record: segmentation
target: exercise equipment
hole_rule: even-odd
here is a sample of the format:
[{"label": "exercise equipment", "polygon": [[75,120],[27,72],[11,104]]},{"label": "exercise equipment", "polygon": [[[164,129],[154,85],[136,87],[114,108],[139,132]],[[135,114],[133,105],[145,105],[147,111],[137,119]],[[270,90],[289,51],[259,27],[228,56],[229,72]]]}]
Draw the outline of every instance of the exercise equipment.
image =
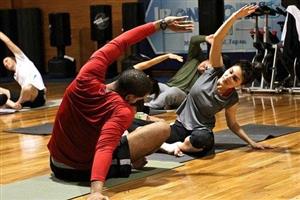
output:
[{"label": "exercise equipment", "polygon": [[296,84],[299,83],[300,83],[300,62],[299,58],[296,57],[294,61],[293,70],[294,68],[294,75],[293,86],[290,88],[288,88],[288,92],[292,94],[293,93],[300,93],[300,87]]},{"label": "exercise equipment", "polygon": [[47,16],[49,17],[50,41],[50,45],[57,48],[57,56],[51,58],[48,62],[48,68],[49,72],[48,73],[49,77],[54,78],[62,78],[71,77],[75,75],[76,67],[75,59],[71,57],[65,55],[65,46],[71,45],[71,38],[70,17],[70,13],[51,13]]},{"label": "exercise equipment", "polygon": [[264,50],[265,52],[263,41],[263,34],[264,33],[260,32],[258,25],[258,18],[263,15],[263,12],[259,7],[256,11],[249,16],[250,17],[252,18],[253,16],[255,19],[255,26],[253,31],[251,31],[251,35],[253,39],[253,46],[256,50],[255,56],[253,57],[252,62],[262,62],[264,55]]},{"label": "exercise equipment", "polygon": [[[284,62],[281,50],[281,46],[275,32],[269,32],[269,16],[275,16],[279,12],[269,7],[264,5],[259,7],[256,12],[251,15],[255,17],[255,25],[254,46],[257,50],[252,62],[258,62],[262,63],[262,72],[261,76],[260,85],[257,87],[254,86],[255,83],[253,82],[251,87],[247,88],[247,92],[273,92],[278,93],[282,91],[283,86],[285,82],[290,76]],[[262,15],[266,16],[265,17],[265,22],[263,30],[263,40],[258,27],[258,16]],[[261,60],[262,56],[264,58]]]},{"label": "exercise equipment", "polygon": [[[108,42],[113,39],[112,35],[112,6],[110,5],[105,5],[101,4],[103,5],[91,5],[90,8],[90,20],[91,36],[91,40],[96,41],[97,43],[97,47],[98,49],[105,45]],[[118,72],[117,66],[117,62],[113,62],[109,67],[106,73],[106,79],[110,79],[116,76],[117,76]]]},{"label": "exercise equipment", "polygon": [[91,38],[93,41],[97,41],[98,47],[99,48],[109,41],[112,40],[112,10],[111,5],[91,5],[90,8],[90,20],[91,34]]}]

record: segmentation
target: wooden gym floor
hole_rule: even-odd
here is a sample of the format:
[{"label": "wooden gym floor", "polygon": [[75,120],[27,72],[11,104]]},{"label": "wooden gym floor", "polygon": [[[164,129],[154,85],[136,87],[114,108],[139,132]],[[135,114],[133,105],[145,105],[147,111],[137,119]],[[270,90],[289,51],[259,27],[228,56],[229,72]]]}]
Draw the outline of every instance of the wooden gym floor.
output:
[{"label": "wooden gym floor", "polygon": [[[187,162],[184,166],[148,177],[130,182],[105,190],[104,194],[109,196],[111,200],[118,200],[122,199],[131,200],[166,200],[185,199],[192,200],[205,199],[209,200],[226,199],[248,200],[259,199],[274,200],[288,199],[293,200],[300,199],[300,131],[288,135],[268,140],[263,142],[276,146],[275,149],[259,151],[244,147],[218,154],[213,157],[199,159]],[[53,122],[58,107],[5,115],[0,115],[0,160],[1,174],[0,181],[2,185],[29,178],[50,173],[49,164],[49,154],[46,146],[50,136],[36,136],[3,132],[4,129],[30,126],[44,123]],[[278,95],[267,94],[253,95],[242,93],[240,97],[240,103],[237,118],[241,125],[249,123],[300,127],[300,95],[282,94]],[[48,99],[54,99],[61,98],[66,87],[67,83],[47,83],[48,93]],[[223,112],[216,114],[217,122],[214,131],[227,128]],[[158,116],[169,122],[175,121],[175,113],[166,113]],[[16,88],[16,84],[1,84],[1,87]],[[81,200],[86,199],[86,195],[76,199]]]}]

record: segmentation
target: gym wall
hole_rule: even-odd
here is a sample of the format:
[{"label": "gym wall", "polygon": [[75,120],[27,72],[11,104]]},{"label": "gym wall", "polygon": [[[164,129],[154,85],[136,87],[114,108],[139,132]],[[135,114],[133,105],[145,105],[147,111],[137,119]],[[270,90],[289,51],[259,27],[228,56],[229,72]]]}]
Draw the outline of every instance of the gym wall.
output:
[{"label": "gym wall", "polygon": [[1,0],[0,3],[0,8],[12,8],[11,1],[12,0]]},{"label": "gym wall", "polygon": [[41,9],[43,17],[44,47],[45,45],[45,66],[47,66],[46,62],[57,54],[56,48],[50,46],[49,32],[48,23],[48,14],[55,12],[66,12],[70,13],[71,28],[72,38],[72,45],[66,47],[66,55],[73,56],[76,60],[77,65],[76,67],[78,72],[83,63],[84,64],[91,54],[97,47],[96,43],[91,40],[90,33],[90,5],[100,5],[98,4],[110,5],[112,6],[113,38],[121,33],[122,25],[122,3],[131,2],[136,2],[139,0],[84,0],[86,1],[78,0],[50,0],[0,0],[0,8],[6,9],[9,8],[28,8],[37,7]]}]

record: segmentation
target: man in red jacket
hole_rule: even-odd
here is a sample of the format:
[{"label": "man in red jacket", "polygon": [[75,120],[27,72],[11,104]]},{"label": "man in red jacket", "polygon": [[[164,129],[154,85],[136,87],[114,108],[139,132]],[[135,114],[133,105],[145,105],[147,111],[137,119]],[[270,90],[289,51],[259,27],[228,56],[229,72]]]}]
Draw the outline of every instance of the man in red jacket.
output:
[{"label": "man in red jacket", "polygon": [[193,23],[185,21],[186,17],[174,17],[170,16],[162,20],[151,22],[128,31],[122,34],[108,43],[93,54],[89,60],[81,69],[75,80],[69,85],[65,92],[63,99],[56,116],[52,136],[49,142],[48,147],[51,155],[50,164],[52,170],[57,178],[76,181],[91,180],[91,193],[87,199],[109,199],[102,194],[102,189],[105,179],[112,177],[128,177],[131,171],[131,165],[138,168],[146,164],[145,156],[150,154],[156,150],[169,136],[169,125],[163,122],[159,122],[151,124],[134,131],[128,135],[122,137],[123,132],[130,126],[134,116],[134,110],[132,106],[137,100],[143,99],[146,95],[150,93],[152,86],[151,82],[145,74],[139,70],[128,70],[124,71],[116,82],[105,85],[105,76],[108,66],[116,60],[125,50],[129,46],[138,42],[159,30],[169,28],[170,30],[182,32],[193,30]]}]

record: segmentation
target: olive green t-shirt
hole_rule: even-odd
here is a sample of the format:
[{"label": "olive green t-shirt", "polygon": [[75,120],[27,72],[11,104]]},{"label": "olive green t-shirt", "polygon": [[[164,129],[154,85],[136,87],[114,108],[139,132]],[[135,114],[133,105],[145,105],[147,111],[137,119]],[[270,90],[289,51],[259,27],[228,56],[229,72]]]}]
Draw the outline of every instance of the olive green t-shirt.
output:
[{"label": "olive green t-shirt", "polygon": [[167,83],[168,86],[173,87],[177,87],[184,91],[184,92],[188,93],[198,78],[201,74],[198,72],[197,68],[199,64],[203,61],[207,59],[200,46],[200,42],[201,43],[205,42],[205,35],[195,35],[197,36],[192,36],[190,42],[189,46],[187,59],[184,65],[177,72]]}]

